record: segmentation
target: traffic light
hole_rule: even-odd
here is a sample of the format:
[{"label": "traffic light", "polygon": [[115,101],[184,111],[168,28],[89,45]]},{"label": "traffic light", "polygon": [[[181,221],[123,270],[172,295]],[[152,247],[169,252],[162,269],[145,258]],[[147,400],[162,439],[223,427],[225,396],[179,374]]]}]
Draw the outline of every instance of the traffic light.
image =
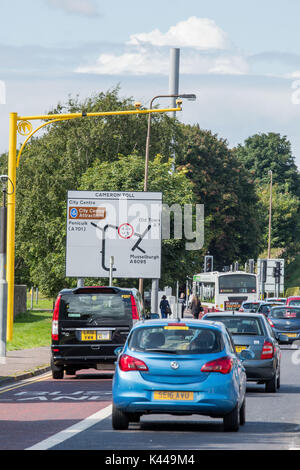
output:
[{"label": "traffic light", "polygon": [[273,267],[273,275],[277,281],[280,280],[281,272],[281,266],[280,262],[276,262],[276,265],[274,269]]},{"label": "traffic light", "polygon": [[204,258],[204,272],[212,272],[213,270],[213,256],[206,255]]}]

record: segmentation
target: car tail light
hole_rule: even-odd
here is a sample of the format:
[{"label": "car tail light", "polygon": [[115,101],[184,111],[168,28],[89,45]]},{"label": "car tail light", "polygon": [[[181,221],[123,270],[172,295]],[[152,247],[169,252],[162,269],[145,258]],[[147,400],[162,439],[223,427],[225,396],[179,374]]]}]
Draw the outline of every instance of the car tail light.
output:
[{"label": "car tail light", "polygon": [[275,327],[271,319],[269,318],[267,318],[268,321],[271,327],[274,328]]},{"label": "car tail light", "polygon": [[58,341],[59,338],[58,333],[58,325],[59,315],[59,311],[61,296],[58,296],[57,300],[56,301],[53,313],[52,324],[52,338],[54,341]]},{"label": "car tail light", "polygon": [[133,295],[131,295],[131,301],[132,315],[132,319],[135,320],[139,320],[138,308],[137,310],[137,308],[135,299]]},{"label": "car tail light", "polygon": [[229,357],[223,357],[209,362],[203,365],[201,369],[202,372],[218,372],[223,374],[227,374],[231,372],[233,365],[233,359]]},{"label": "car tail light", "polygon": [[132,371],[136,370],[141,371],[148,371],[148,368],[146,364],[142,361],[141,360],[125,354],[120,357],[119,362],[119,366],[122,371]]},{"label": "car tail light", "polygon": [[239,310],[239,312],[244,312],[244,309],[241,307]]},{"label": "car tail light", "polygon": [[273,345],[271,342],[267,341],[265,341],[263,347],[263,349],[261,355],[261,359],[272,359],[274,354],[274,350]]}]

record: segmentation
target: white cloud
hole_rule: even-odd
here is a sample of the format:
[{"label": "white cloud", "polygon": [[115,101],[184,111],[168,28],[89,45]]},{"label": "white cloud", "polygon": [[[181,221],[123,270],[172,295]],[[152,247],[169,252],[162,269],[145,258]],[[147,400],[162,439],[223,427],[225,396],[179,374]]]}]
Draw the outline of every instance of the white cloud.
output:
[{"label": "white cloud", "polygon": [[226,49],[229,44],[227,34],[220,29],[213,20],[205,18],[198,18],[194,16],[182,21],[173,26],[165,33],[161,33],[157,28],[149,33],[144,33],[134,34],[130,36],[129,45],[150,44],[156,46],[189,47],[192,47],[200,50],[217,49]]},{"label": "white cloud", "polygon": [[155,30],[149,33],[132,34],[127,44],[119,54],[111,53],[101,53],[96,62],[90,65],[82,65],[74,71],[81,73],[109,75],[144,75],[148,74],[169,75],[170,47],[183,47],[180,59],[180,73],[193,75],[200,74],[243,74],[248,73],[249,69],[246,57],[232,49],[227,35],[211,19],[191,17],[185,21],[182,21],[173,26],[165,33]]},{"label": "white cloud", "polygon": [[48,0],[49,4],[54,7],[59,8],[67,12],[91,17],[92,16],[97,16],[98,14],[97,8],[93,0]]}]

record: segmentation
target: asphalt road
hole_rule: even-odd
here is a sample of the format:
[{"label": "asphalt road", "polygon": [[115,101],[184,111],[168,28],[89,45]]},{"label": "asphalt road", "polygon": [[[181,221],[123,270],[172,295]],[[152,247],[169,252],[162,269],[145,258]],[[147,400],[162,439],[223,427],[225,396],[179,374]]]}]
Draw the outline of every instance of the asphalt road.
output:
[{"label": "asphalt road", "polygon": [[176,417],[167,415],[150,415],[141,418],[141,424],[131,424],[127,431],[113,431],[111,424],[111,374],[84,374],[59,381],[55,381],[48,377],[16,387],[0,390],[0,449],[103,450],[146,450],[155,452],[167,450],[275,450],[300,449],[300,351],[290,350],[282,350],[281,387],[278,393],[265,393],[264,385],[247,384],[247,423],[236,433],[224,433],[222,420],[195,416]]}]

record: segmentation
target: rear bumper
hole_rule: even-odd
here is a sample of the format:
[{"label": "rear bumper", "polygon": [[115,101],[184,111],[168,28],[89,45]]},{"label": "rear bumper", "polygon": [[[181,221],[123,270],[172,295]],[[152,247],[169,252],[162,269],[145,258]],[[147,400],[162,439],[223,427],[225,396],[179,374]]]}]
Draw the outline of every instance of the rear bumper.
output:
[{"label": "rear bumper", "polygon": [[[68,352],[68,348],[64,348],[60,346],[52,345],[52,356],[53,362],[55,366],[69,367],[86,368],[100,368],[100,365],[109,366],[112,370],[115,366],[115,363],[117,359],[116,355],[106,354],[101,354],[99,349],[99,353],[97,355],[96,350],[93,354],[85,355],[74,355],[74,347],[73,350],[73,355]],[[59,349],[59,352],[55,351],[55,349]],[[118,347],[118,345],[115,346]]]},{"label": "rear bumper", "polygon": [[266,359],[262,360],[258,360],[244,361],[242,365],[246,368],[247,381],[254,381],[269,380],[273,378],[276,373],[276,367],[274,359]]},{"label": "rear bumper", "polygon": [[[114,376],[113,383],[113,399],[115,406],[125,412],[139,413],[143,414],[154,413],[183,414],[196,414],[214,417],[223,417],[234,409],[238,403],[239,407],[244,399],[245,387],[244,383],[240,391],[237,384],[234,385],[231,377],[222,377],[218,385],[214,379],[210,377],[204,382],[184,384],[156,383],[140,381],[139,372],[120,373],[117,371]],[[154,400],[154,392],[155,390],[162,391],[193,391],[193,400],[188,401],[168,400]]]}]

